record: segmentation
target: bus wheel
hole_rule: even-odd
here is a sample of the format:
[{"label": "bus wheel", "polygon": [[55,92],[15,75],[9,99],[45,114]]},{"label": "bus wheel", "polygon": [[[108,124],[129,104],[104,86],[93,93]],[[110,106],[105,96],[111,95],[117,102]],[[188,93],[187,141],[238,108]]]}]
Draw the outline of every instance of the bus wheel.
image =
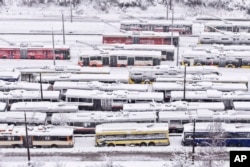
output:
[{"label": "bus wheel", "polygon": [[55,145],[50,146],[53,148],[59,148],[57,147],[59,146]]},{"label": "bus wheel", "polygon": [[16,148],[21,148],[20,145],[14,145],[11,147]]},{"label": "bus wheel", "polygon": [[120,67],[126,67],[126,65],[122,64],[121,63]]},{"label": "bus wheel", "polygon": [[147,145],[147,144],[143,142],[143,143],[140,144],[141,147],[146,147]]},{"label": "bus wheel", "polygon": [[96,64],[92,64],[94,65],[90,65],[93,67],[97,67]]},{"label": "bus wheel", "polygon": [[56,60],[59,60],[60,58],[61,57],[56,57]]},{"label": "bus wheel", "polygon": [[155,146],[155,143],[151,142],[147,145],[150,146]]},{"label": "bus wheel", "polygon": [[201,63],[197,63],[196,66],[201,66]]},{"label": "bus wheel", "polygon": [[110,143],[106,146],[110,147],[114,147],[116,146],[112,143]]}]

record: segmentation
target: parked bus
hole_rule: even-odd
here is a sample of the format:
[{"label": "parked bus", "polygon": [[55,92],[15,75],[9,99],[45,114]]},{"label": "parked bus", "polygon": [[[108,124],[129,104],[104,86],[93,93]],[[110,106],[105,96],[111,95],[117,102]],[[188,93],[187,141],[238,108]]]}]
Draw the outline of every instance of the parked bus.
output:
[{"label": "parked bus", "polygon": [[60,92],[58,91],[42,91],[42,93],[39,91],[35,91],[17,90],[12,90],[8,92],[0,92],[0,102],[5,102],[8,106],[8,110],[12,104],[16,102],[30,102],[45,101],[58,102],[60,99]]},{"label": "parked bus", "polygon": [[8,148],[6,147],[15,148],[20,148],[27,147],[34,148],[32,147],[39,148],[59,148],[57,147],[66,148],[72,148],[74,145],[73,129],[68,127],[64,127],[42,126],[37,126],[29,127],[28,130],[28,137],[26,136],[25,129],[24,127],[9,125],[5,124],[1,124],[0,127],[0,147]]},{"label": "parked bus", "polygon": [[0,112],[3,112],[7,110],[7,104],[2,102],[0,102]]},{"label": "parked bus", "polygon": [[98,90],[86,90],[68,89],[65,94],[65,98],[67,102],[75,103],[79,105],[79,109],[101,110],[105,110],[107,111],[114,110],[118,110],[122,109],[123,104],[128,103],[148,102],[152,101],[161,102],[164,100],[162,92],[142,92],[134,91],[120,90],[109,92],[102,91]]},{"label": "parked bus", "polygon": [[[11,125],[11,124],[18,125],[24,125],[25,123],[24,111],[20,112],[20,111],[16,112],[0,112],[0,123],[5,123]],[[46,125],[47,123],[47,117],[45,113],[37,112],[27,112],[26,115],[26,120],[27,124],[32,125]]]},{"label": "parked bus", "polygon": [[123,20],[122,19],[120,28],[121,30],[130,31],[146,31],[165,32],[177,32],[181,34],[182,35],[188,35],[192,34],[192,28],[193,24],[191,21],[183,20],[175,20],[174,19],[173,24],[171,20],[147,20],[143,21],[137,20]]},{"label": "parked bus", "polygon": [[164,103],[159,103],[155,102],[143,103],[127,104],[123,104],[123,111],[128,112],[137,112],[156,111],[160,111],[164,112],[173,111],[186,111],[190,110],[207,109],[215,111],[224,111],[225,109],[224,103],[222,102],[215,102],[211,103],[207,102],[194,102],[178,101],[174,101],[176,102]]},{"label": "parked bus", "polygon": [[[129,78],[128,74],[89,74],[79,74],[65,73],[61,73],[63,74],[53,75],[46,75],[42,76],[41,81],[43,83],[48,83],[53,84],[57,81],[67,81],[80,82],[84,82],[97,81],[107,83],[116,83],[118,82],[123,83],[127,83],[129,82]],[[38,75],[35,79],[35,82],[40,82],[40,78]]]},{"label": "parked bus", "polygon": [[214,32],[221,31],[238,32],[244,32],[248,33],[250,32],[250,28],[249,23],[248,21],[217,21],[209,21],[204,24],[204,31],[207,32]]},{"label": "parked bus", "polygon": [[193,124],[188,124],[184,125],[184,129],[182,137],[182,145],[187,146],[193,146],[191,145],[200,146],[221,146],[242,147],[250,147],[250,124],[241,125],[234,124],[230,124],[213,122],[210,122],[206,123],[196,123],[195,134],[193,131]]},{"label": "parked bus", "polygon": [[225,106],[226,109],[232,109],[233,107],[233,102],[236,101],[250,101],[250,93],[247,91],[234,91],[224,92],[216,90],[208,90],[204,91],[186,91],[185,94],[185,98],[184,96],[184,92],[182,91],[172,91],[171,94],[171,101],[178,101],[183,100],[191,102],[223,102]]},{"label": "parked bus", "polygon": [[208,65],[221,67],[234,68],[242,67],[243,68],[249,68],[250,66],[250,61],[249,54],[250,56],[250,51],[197,51],[193,50],[195,51],[188,51],[183,53],[182,56],[182,60],[181,64],[185,64],[189,66],[197,66]]},{"label": "parked bus", "polygon": [[16,90],[20,89],[28,91],[34,91],[41,90],[41,87],[42,89],[43,90],[48,90],[50,85],[48,84],[42,84],[42,87],[40,83],[33,83],[20,81],[16,82],[1,81],[0,79],[0,90],[4,92],[6,92],[12,90]]},{"label": "parked bus", "polygon": [[[162,65],[158,65],[160,66],[148,67],[133,67],[129,68],[129,71],[130,83],[141,83],[141,82],[145,83],[153,82],[158,78],[166,78],[179,77],[183,79],[185,71],[184,66],[174,66]],[[186,71],[187,75],[190,74],[194,75],[195,74],[207,74],[205,75],[209,74],[220,75],[219,70],[218,72],[218,67],[208,66],[203,66],[195,67],[197,66],[193,67],[186,67]]]},{"label": "parked bus", "polygon": [[143,51],[160,51],[161,53],[161,61],[174,61],[175,51],[175,46],[173,45],[155,45],[137,44],[102,44],[104,45],[99,45],[97,46],[98,50],[106,51],[113,50],[126,50]]},{"label": "parked bus", "polygon": [[[55,59],[53,58],[63,60],[70,59],[70,47],[66,45],[55,45],[54,48],[52,46],[48,46],[44,45],[45,46],[0,46],[0,59]],[[53,50],[55,51],[53,54]]]},{"label": "parked bus", "polygon": [[247,85],[243,83],[225,83],[201,82],[196,82],[188,83],[190,82],[185,83],[180,81],[176,82],[154,82],[152,85],[152,90],[156,92],[162,92],[164,93],[165,101],[169,101],[171,97],[171,92],[174,91],[199,91],[212,90],[216,90],[224,92],[235,91],[247,91],[248,89]]},{"label": "parked bus", "polygon": [[95,145],[98,146],[105,146],[112,147],[121,145],[124,146],[128,145],[129,146],[135,146],[133,145],[142,146],[147,146],[170,145],[168,128],[168,124],[158,123],[114,123],[112,124],[101,124],[96,126]]},{"label": "parked bus", "polygon": [[21,77],[21,75],[20,71],[13,69],[6,69],[8,70],[4,69],[0,69],[0,80],[11,82],[15,82],[20,81]]},{"label": "parked bus", "polygon": [[[133,32],[129,31],[125,33],[117,32],[119,33],[109,33],[103,34],[103,39],[102,43],[105,44],[114,44],[118,43],[123,44],[137,44],[164,45],[170,45],[178,46],[179,42],[179,33],[173,32],[175,33],[165,32],[155,32],[149,31]],[[171,45],[171,40],[171,38],[173,42]]]},{"label": "parked bus", "polygon": [[51,116],[52,113],[71,113],[78,112],[78,105],[65,102],[53,102],[45,101],[41,101],[39,102],[17,102],[12,104],[10,108],[10,111],[21,112],[19,111],[34,112],[41,112],[45,113],[49,116]]},{"label": "parked bus", "polygon": [[137,66],[152,66],[159,65],[161,61],[161,52],[159,51],[148,51],[128,50],[119,50],[107,51],[103,53],[95,50],[91,51],[85,51],[80,53],[79,55],[79,59],[78,64],[81,66],[101,67],[105,66],[116,67]]},{"label": "parked bus", "polygon": [[95,133],[95,126],[104,123],[112,123],[133,122],[148,122],[148,123],[157,121],[156,120],[156,114],[153,112],[112,112],[92,111],[80,111],[82,112],[72,113],[53,113],[51,119],[51,124],[56,126],[61,125],[65,125],[70,126],[74,128],[74,133],[78,134]]}]

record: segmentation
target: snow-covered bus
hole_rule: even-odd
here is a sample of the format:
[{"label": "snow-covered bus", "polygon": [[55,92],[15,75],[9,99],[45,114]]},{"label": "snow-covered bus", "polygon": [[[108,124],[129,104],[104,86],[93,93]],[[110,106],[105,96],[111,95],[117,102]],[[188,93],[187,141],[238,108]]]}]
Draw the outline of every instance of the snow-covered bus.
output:
[{"label": "snow-covered bus", "polygon": [[36,148],[71,148],[74,146],[74,142],[73,129],[68,127],[42,126],[34,126],[27,128],[28,134],[28,138],[26,135],[24,126],[16,126],[4,124],[0,124],[0,147],[9,148],[7,147],[14,148],[21,148],[25,147]]},{"label": "snow-covered bus", "polygon": [[192,21],[184,20],[174,20],[172,25],[172,21],[170,20],[142,20],[144,21],[138,20],[122,20],[121,23],[120,29],[124,31],[146,31],[165,32],[178,32],[182,35],[188,35],[192,34],[192,28],[193,24]]},{"label": "snow-covered bus", "polygon": [[65,125],[70,126],[74,128],[74,133],[78,134],[95,133],[95,126],[103,123],[112,123],[133,122],[146,122],[150,123],[151,122],[155,122],[157,117],[155,113],[156,112],[119,112],[87,111],[80,111],[82,112],[72,113],[53,113],[51,119],[51,124],[56,126],[61,125]]},{"label": "snow-covered bus", "polygon": [[204,23],[204,31],[207,32],[215,32],[219,31],[240,32],[244,32],[249,33],[250,31],[250,25],[249,21],[206,21],[208,22]]},{"label": "snow-covered bus", "polygon": [[41,90],[41,87],[43,91],[44,90],[48,90],[50,85],[48,84],[42,84],[42,87],[40,83],[33,83],[20,81],[16,82],[1,81],[0,79],[0,90],[6,92],[11,90],[15,90],[20,89],[30,91]]},{"label": "snow-covered bus", "polygon": [[161,61],[162,57],[160,51],[153,51],[123,50],[115,50],[102,52],[94,50],[90,51],[86,51],[79,53],[79,59],[78,64],[81,66],[101,67],[105,66],[116,67],[137,66],[152,66],[159,65]]},{"label": "snow-covered bus", "polygon": [[122,109],[123,104],[128,103],[148,102],[153,101],[159,102],[163,102],[164,98],[162,92],[140,92],[136,91],[118,90],[110,92],[108,92],[97,90],[86,90],[68,89],[65,94],[65,98],[67,102],[75,103],[79,105],[79,109],[103,110],[118,110]]},{"label": "snow-covered bus", "polygon": [[113,123],[111,124],[101,124],[96,126],[95,143],[96,146],[106,146],[110,147],[119,146],[162,146],[170,145],[168,126],[168,124],[166,123]]}]

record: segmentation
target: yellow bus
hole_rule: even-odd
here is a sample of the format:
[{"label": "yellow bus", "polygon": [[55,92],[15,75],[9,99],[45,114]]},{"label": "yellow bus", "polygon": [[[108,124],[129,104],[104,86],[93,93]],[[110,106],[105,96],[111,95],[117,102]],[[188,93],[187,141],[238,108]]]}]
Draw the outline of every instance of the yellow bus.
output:
[{"label": "yellow bus", "polygon": [[95,138],[96,146],[106,146],[110,147],[119,146],[160,146],[165,146],[170,144],[169,137],[169,128],[167,123],[113,123],[109,123],[105,124],[101,124],[96,126],[96,131]]}]

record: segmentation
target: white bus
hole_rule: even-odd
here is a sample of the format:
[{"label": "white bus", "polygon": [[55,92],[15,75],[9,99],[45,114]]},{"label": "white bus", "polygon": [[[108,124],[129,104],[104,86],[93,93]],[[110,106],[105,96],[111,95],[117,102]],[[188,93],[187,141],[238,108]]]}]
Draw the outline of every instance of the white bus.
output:
[{"label": "white bus", "polygon": [[[120,82],[123,83],[128,83],[129,79],[129,78],[128,74],[125,73],[121,74],[77,74],[65,73],[61,73],[63,74],[53,75],[46,75],[42,76],[42,82],[45,83],[49,83],[54,84],[55,81],[66,81],[81,82],[98,81],[108,83]],[[35,79],[36,82],[40,82],[40,78],[38,75]]]},{"label": "white bus", "polygon": [[96,125],[103,123],[110,123],[131,122],[155,122],[156,120],[156,114],[153,112],[114,112],[88,111],[82,112],[84,111],[80,112],[74,113],[53,113],[51,119],[51,123],[54,125],[66,125],[70,126],[74,128],[74,133],[95,133],[95,129]]},{"label": "white bus", "polygon": [[98,146],[112,146],[112,147],[121,145],[124,146],[136,146],[134,145],[141,146],[165,146],[170,145],[169,135],[168,124],[164,123],[114,123],[112,124],[101,124],[96,126],[95,145]]},{"label": "white bus", "polygon": [[184,86],[184,82],[154,82],[152,85],[152,90],[156,92],[162,92],[164,93],[165,101],[169,101],[171,97],[171,91],[184,91],[184,89],[187,91],[198,91],[213,90],[217,90],[225,92],[232,91],[247,91],[248,89],[247,85],[243,83],[226,83],[202,82],[193,82],[191,83],[187,82]]},{"label": "white bus", "polygon": [[161,60],[164,61],[174,61],[175,51],[175,46],[173,45],[151,45],[133,44],[102,44],[104,45],[99,45],[96,47],[100,50],[106,51],[107,50],[124,50],[147,51],[160,51],[161,53]]},{"label": "white bus", "polygon": [[207,32],[225,31],[234,32],[245,32],[249,33],[250,31],[250,29],[249,22],[245,21],[209,21],[204,24],[204,31]]},{"label": "white bus", "polygon": [[0,80],[12,82],[20,81],[21,79],[21,75],[20,71],[13,69],[0,69]]},{"label": "white bus", "polygon": [[102,91],[96,90],[84,90],[68,89],[65,94],[65,98],[67,102],[70,102],[78,104],[80,109],[104,110],[118,110],[122,109],[123,104],[128,103],[148,102],[153,101],[159,102],[163,102],[164,98],[162,92],[144,92],[132,91],[120,90],[109,92]]},{"label": "white bus", "polygon": [[185,94],[185,100],[184,97],[184,92],[182,91],[172,91],[171,94],[171,101],[178,101],[183,100],[191,102],[223,102],[225,106],[226,109],[232,109],[233,107],[233,102],[236,101],[250,101],[250,92],[246,91],[236,91],[224,92],[216,90],[208,90],[204,91],[186,91]]},{"label": "white bus", "polygon": [[58,102],[60,99],[60,92],[58,91],[42,91],[42,93],[39,91],[35,91],[17,90],[12,90],[8,92],[0,92],[0,102],[4,102],[8,104],[8,110],[9,108],[13,103],[18,102],[32,102],[43,101]]},{"label": "white bus", "polygon": [[21,102],[13,103],[10,108],[10,111],[18,111],[35,112],[42,112],[48,114],[46,115],[50,115],[53,113],[69,113],[78,112],[78,105],[65,102],[54,102],[42,101],[40,102]]},{"label": "white bus", "polygon": [[[17,125],[24,125],[25,123],[25,121],[24,112],[0,112],[0,123],[12,124]],[[34,125],[46,125],[47,123],[47,118],[46,113],[36,112],[28,112],[27,111],[26,116],[27,121],[26,119],[27,124]]]},{"label": "white bus", "polygon": [[[139,83],[147,81],[155,81],[155,79],[159,78],[182,77],[183,79],[184,75],[184,70],[185,72],[184,66],[177,66],[159,65],[161,66],[147,67],[131,67],[129,70],[130,83]],[[220,75],[219,70],[218,72],[218,67],[208,66],[197,66],[193,67],[186,67],[186,73],[189,74],[193,75],[194,74],[200,74],[207,75],[209,74]]]},{"label": "white bus", "polygon": [[2,102],[0,102],[0,112],[3,112],[7,110],[7,104]]},{"label": "white bus", "polygon": [[[15,82],[1,81],[0,79],[0,90],[3,91],[7,91],[12,90],[21,89],[29,91],[41,90],[41,86],[40,83],[34,83],[18,81],[19,82]],[[42,84],[42,90],[48,90],[50,85],[48,84]]]},{"label": "white bus", "polygon": [[14,126],[12,125],[10,126],[6,124],[1,124],[0,127],[0,147],[8,148],[6,147],[15,148],[21,148],[25,147],[36,148],[59,148],[57,147],[66,148],[70,148],[74,146],[74,144],[73,129],[68,127],[64,127],[42,126],[37,126],[29,127],[28,130],[28,138],[26,135],[24,126],[20,127],[21,126]]},{"label": "white bus", "polygon": [[183,111],[192,110],[203,109],[207,109],[215,111],[221,111],[225,110],[225,107],[223,102],[215,102],[211,103],[207,102],[194,102],[178,101],[174,101],[176,102],[164,103],[158,103],[154,102],[144,103],[126,104],[123,104],[123,111],[128,112],[137,112],[156,111],[160,111],[164,112],[173,111]]},{"label": "white bus", "polygon": [[78,64],[81,66],[101,67],[105,66],[116,67],[137,66],[152,66],[159,65],[161,61],[161,53],[160,51],[156,51],[126,50],[115,50],[107,51],[107,50],[103,53],[99,51],[94,50],[92,51],[87,51],[81,52],[79,56],[79,60]]}]

